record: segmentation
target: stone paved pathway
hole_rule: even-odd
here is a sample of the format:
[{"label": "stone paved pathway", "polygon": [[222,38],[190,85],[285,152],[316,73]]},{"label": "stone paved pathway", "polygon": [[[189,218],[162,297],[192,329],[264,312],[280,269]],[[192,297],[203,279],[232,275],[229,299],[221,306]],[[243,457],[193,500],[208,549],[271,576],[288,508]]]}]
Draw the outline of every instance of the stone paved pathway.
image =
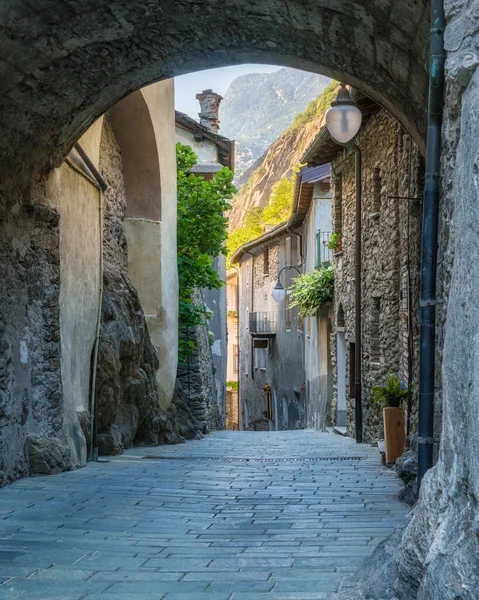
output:
[{"label": "stone paved pathway", "polygon": [[202,440],[177,446],[135,449],[109,461],[92,464],[81,470],[54,476],[25,479],[0,490],[0,598],[31,600],[212,600],[308,600],[328,598],[345,575],[357,569],[378,543],[402,522],[409,508],[394,498],[401,486],[393,472],[380,468],[377,450],[331,434],[301,431],[272,433],[248,432],[218,432]]}]

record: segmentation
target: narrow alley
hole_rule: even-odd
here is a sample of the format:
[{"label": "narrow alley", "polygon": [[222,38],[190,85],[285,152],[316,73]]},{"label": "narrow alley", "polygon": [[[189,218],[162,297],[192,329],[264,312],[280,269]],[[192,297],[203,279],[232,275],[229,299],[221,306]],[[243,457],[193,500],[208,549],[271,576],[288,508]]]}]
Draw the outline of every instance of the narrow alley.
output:
[{"label": "narrow alley", "polygon": [[393,471],[381,467],[376,449],[336,435],[311,431],[249,432],[222,431],[184,445],[134,448],[123,455],[88,464],[85,468],[48,477],[40,476],[20,480],[0,491],[1,536],[0,543],[0,598],[34,600],[197,600],[257,600],[263,597],[278,600],[308,600],[329,598],[346,575],[358,569],[377,544],[403,522],[409,507],[395,499],[402,485]]}]

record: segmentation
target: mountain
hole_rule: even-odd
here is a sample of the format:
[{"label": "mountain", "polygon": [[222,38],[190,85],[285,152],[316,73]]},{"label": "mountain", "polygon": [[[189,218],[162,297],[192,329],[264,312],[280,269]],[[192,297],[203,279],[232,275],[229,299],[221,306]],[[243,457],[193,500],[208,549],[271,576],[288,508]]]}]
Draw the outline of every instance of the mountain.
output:
[{"label": "mountain", "polygon": [[233,81],[226,92],[220,111],[221,134],[236,140],[236,182],[242,184],[245,180],[245,173],[263,155],[266,150],[291,124],[296,115],[305,109],[310,101],[315,98],[324,90],[331,80],[323,76],[288,68],[282,68],[272,73],[256,73],[240,76]]},{"label": "mountain", "polygon": [[[256,163],[256,167],[242,186],[232,202],[232,208],[228,214],[230,234],[239,230],[245,222],[245,216],[251,209],[258,208],[263,209],[270,204],[273,188],[283,179],[291,179],[295,171],[301,164],[301,158],[306,150],[321,130],[324,125],[325,114],[336,94],[338,83],[333,81],[319,97],[309,103],[306,109],[295,117],[291,125],[267,150],[261,159]],[[235,250],[230,243],[230,250]]]}]

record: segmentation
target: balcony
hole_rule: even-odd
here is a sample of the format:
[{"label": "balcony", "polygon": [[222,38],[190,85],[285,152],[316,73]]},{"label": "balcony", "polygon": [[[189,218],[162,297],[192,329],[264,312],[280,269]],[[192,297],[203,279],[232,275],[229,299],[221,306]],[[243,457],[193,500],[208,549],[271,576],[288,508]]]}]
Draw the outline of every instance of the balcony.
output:
[{"label": "balcony", "polygon": [[316,240],[316,268],[320,268],[322,266],[326,263],[330,263],[332,258],[333,254],[339,251],[339,247],[334,250],[329,249],[328,246],[332,232],[317,231]]},{"label": "balcony", "polygon": [[277,312],[252,312],[249,317],[249,331],[252,336],[263,337],[274,337],[277,332]]}]

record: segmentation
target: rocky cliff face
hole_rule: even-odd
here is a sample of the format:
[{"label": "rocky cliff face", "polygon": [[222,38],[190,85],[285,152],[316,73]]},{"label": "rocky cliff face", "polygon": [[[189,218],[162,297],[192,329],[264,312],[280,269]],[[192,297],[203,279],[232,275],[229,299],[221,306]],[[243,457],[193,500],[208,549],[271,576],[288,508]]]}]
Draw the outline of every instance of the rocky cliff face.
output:
[{"label": "rocky cliff face", "polygon": [[330,82],[328,78],[315,74],[288,68],[283,68],[271,73],[265,74],[255,73],[244,75],[235,79],[228,89],[221,106],[221,134],[236,140],[236,180],[241,184],[245,182],[244,174],[263,154],[267,149],[291,124],[295,116],[303,111],[311,100],[317,97]]},{"label": "rocky cliff face", "polygon": [[282,177],[291,177],[294,168],[300,165],[302,156],[324,125],[324,110],[329,108],[329,103],[334,97],[334,92],[329,89],[317,99],[316,104],[297,116],[295,123],[280,136],[268,149],[254,171],[234,199],[232,208],[228,215],[229,221],[229,230],[232,231],[240,227],[246,213],[250,208],[259,207],[264,208],[268,203],[272,188]]}]

